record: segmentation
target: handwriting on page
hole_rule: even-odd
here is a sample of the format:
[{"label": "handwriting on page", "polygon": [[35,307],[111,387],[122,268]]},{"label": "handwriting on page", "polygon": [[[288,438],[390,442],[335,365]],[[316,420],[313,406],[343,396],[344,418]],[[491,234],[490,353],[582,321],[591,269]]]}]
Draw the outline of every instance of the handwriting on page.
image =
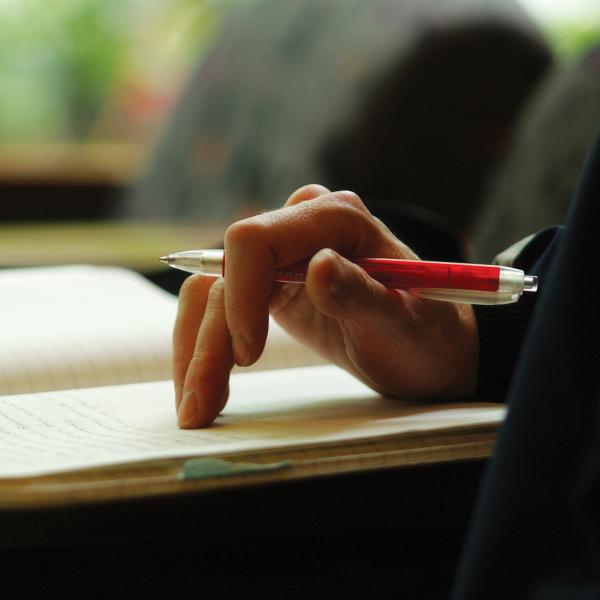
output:
[{"label": "handwriting on page", "polygon": [[403,431],[440,429],[499,419],[498,409],[473,407],[438,410],[425,406],[409,406],[397,401],[382,398],[345,372],[335,367],[328,366],[242,374],[232,377],[230,402],[213,427],[204,430],[182,431],[176,427],[171,382],[157,382],[69,391],[0,397],[0,477],[22,476],[110,464],[118,464],[154,458],[180,456],[208,456],[294,446],[301,446],[385,436]]}]

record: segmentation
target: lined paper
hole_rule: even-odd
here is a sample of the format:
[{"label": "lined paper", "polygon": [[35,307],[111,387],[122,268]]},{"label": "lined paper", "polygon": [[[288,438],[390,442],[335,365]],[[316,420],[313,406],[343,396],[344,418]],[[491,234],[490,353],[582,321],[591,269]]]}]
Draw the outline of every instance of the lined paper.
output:
[{"label": "lined paper", "polygon": [[[177,308],[177,299],[132,271],[117,267],[64,266],[58,267],[1,270],[0,276],[0,395],[89,387],[166,379],[171,376],[171,335]],[[264,356],[252,369],[256,370],[323,363],[317,355],[296,342],[272,320]]]},{"label": "lined paper", "polygon": [[0,273],[0,394],[6,394],[96,386],[167,378],[170,374],[170,341],[177,300],[133,272],[124,269],[107,267],[66,266],[51,268],[5,270]]},{"label": "lined paper", "polygon": [[204,430],[184,431],[177,428],[174,410],[172,382],[166,381],[75,390],[7,396],[0,398],[0,477],[19,477],[168,457],[213,456],[291,447],[308,449],[332,442],[352,443],[366,439],[382,439],[407,433],[449,429],[501,422],[505,409],[492,404],[465,404],[443,405],[409,404],[380,396],[346,372],[334,366],[316,366],[302,368],[237,374],[232,376],[229,404],[213,426]]}]

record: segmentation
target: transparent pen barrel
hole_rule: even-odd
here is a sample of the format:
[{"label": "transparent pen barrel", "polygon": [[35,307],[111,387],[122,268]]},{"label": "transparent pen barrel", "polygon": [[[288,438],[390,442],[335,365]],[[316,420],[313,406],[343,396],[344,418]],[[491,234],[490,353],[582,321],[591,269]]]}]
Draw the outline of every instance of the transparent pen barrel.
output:
[{"label": "transparent pen barrel", "polygon": [[210,276],[222,276],[224,268],[224,251],[217,249],[210,249],[208,250],[179,252],[175,255],[172,255],[177,259],[172,261],[167,259],[170,266],[192,273],[199,273]]}]

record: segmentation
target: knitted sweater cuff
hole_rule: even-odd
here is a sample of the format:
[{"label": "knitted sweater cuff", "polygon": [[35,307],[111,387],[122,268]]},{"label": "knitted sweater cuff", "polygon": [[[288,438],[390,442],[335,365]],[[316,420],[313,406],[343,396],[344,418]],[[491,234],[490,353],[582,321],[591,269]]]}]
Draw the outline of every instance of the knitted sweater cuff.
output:
[{"label": "knitted sweater cuff", "polygon": [[497,306],[474,306],[479,332],[479,359],[477,397],[497,401],[503,400],[512,376],[537,298],[544,284],[544,275],[551,262],[562,228],[552,227],[539,232],[523,247],[515,258],[513,266],[540,277],[540,291],[533,294],[529,293],[523,294],[517,303]]},{"label": "knitted sweater cuff", "polygon": [[494,401],[503,401],[507,390],[530,319],[534,300],[533,295],[529,294],[523,296],[516,304],[497,306],[474,306],[479,332],[479,359],[477,397]]}]

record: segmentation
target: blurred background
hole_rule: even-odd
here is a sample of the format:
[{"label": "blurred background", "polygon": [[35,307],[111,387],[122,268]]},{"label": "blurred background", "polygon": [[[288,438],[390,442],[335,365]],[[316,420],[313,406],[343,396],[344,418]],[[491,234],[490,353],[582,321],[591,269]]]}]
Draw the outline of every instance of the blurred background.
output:
[{"label": "blurred background", "polygon": [[[0,0],[0,177],[4,185],[0,214],[5,219],[53,219],[102,216],[108,209],[108,196],[133,177],[152,148],[165,119],[192,67],[202,56],[217,35],[222,18],[239,0],[53,0],[49,3],[38,0]],[[80,186],[89,194],[86,208],[77,208],[76,198],[55,199],[54,207],[44,202],[41,207],[32,192],[39,192],[38,183],[43,192],[45,184]]]},{"label": "blurred background", "polygon": [[[308,56],[307,46],[320,44],[313,25],[332,16],[321,7],[313,22],[296,7],[313,2],[279,3],[251,0],[0,0],[0,222],[5,266],[44,262],[43,252],[19,259],[23,245],[31,245],[31,224],[62,225],[55,245],[66,244],[64,226],[117,221],[123,225],[148,221],[189,225],[202,221],[192,203],[223,207],[204,211],[206,225],[224,225],[232,219],[284,200],[282,191],[312,175],[331,185],[346,182],[371,199],[376,213],[382,200],[402,194],[400,226],[411,219],[442,230],[450,228],[463,250],[477,235],[473,226],[491,217],[478,217],[483,200],[465,209],[453,204],[448,208],[428,202],[426,196],[440,195],[439,190],[419,190],[388,187],[372,175],[353,178],[363,157],[347,153],[349,164],[339,163],[345,148],[363,143],[365,128],[372,132],[376,122],[361,116],[382,111],[364,94],[343,109],[353,117],[337,122],[328,139],[301,142],[311,149],[285,160],[281,158],[303,131],[324,130],[323,123],[334,121],[340,111],[324,109],[322,121],[314,120],[315,108],[304,118],[304,104],[324,105],[330,63],[351,82],[339,86],[346,97],[352,88],[377,90],[379,103],[383,94],[399,93],[382,86],[384,69],[372,69],[380,78],[369,79],[369,65],[380,61],[391,72],[410,61],[385,61],[381,39],[394,39],[394,18],[389,18],[363,55],[347,52],[342,58],[329,56],[324,45],[318,58]],[[511,123],[518,123],[549,71],[563,71],[582,60],[600,41],[600,4],[595,0],[523,0],[519,2],[456,2],[460,5],[485,5],[482,15],[497,3],[505,13],[519,12],[514,31],[525,30],[539,54],[530,71],[531,85],[510,110]],[[262,69],[275,68],[285,83],[301,55],[313,70],[323,67],[325,75],[319,79],[321,102],[310,86],[293,79],[294,97],[268,104],[242,104],[235,97],[245,90],[239,82],[248,71],[248,54],[255,49]],[[446,2],[423,2],[417,18],[403,19],[394,53],[429,58],[427,49],[435,46],[445,25],[457,29]],[[284,133],[269,139],[275,155],[267,156],[261,143],[238,138],[254,117],[261,132],[273,127]],[[237,84],[215,90],[210,68],[225,70],[222,60],[229,60]],[[459,185],[455,196],[494,196],[487,163],[480,168],[487,176],[467,194]],[[220,123],[228,135],[215,138],[205,134],[219,118],[214,105],[239,116]],[[360,35],[351,25],[343,2],[323,2],[340,12],[340,27]],[[501,144],[519,143],[519,132],[494,141],[494,157]],[[521,62],[513,53],[502,76],[519,71]],[[191,154],[198,165],[194,173],[178,170]],[[286,68],[265,61],[273,54],[286,55]],[[381,15],[393,5],[413,3],[376,2]],[[256,149],[257,157],[249,162],[228,149],[232,145],[246,158]],[[186,140],[187,123],[198,134],[195,141]],[[190,106],[197,106],[206,123],[190,115]],[[406,171],[422,169],[402,156]],[[489,31],[498,48],[504,43],[493,28]],[[84,228],[78,239],[79,247],[91,234]],[[426,29],[435,32],[418,38],[413,34]],[[268,113],[279,115],[274,125],[268,121]],[[429,80],[423,94],[434,95]],[[70,261],[68,252],[52,260]],[[278,113],[275,105],[285,106],[285,116]],[[131,229],[123,229],[125,238],[132,239]],[[390,212],[389,202],[380,210],[384,215]],[[327,25],[321,25],[322,37],[327,38]],[[436,4],[445,5],[438,19]],[[266,87],[274,86],[263,72]],[[257,83],[256,69],[252,71],[253,86]],[[11,259],[5,248],[16,248]],[[344,126],[350,137],[338,135]],[[295,120],[298,129],[285,129]],[[443,105],[443,90],[436,101]]]},{"label": "blurred background", "polygon": [[199,59],[216,35],[223,15],[236,4],[236,0],[125,0],[53,0],[50,4],[41,0],[1,0],[0,5],[0,83],[0,140],[5,144],[90,143],[113,143],[150,144],[194,63]]},{"label": "blurred background", "polygon": [[[218,34],[222,18],[237,5],[251,0],[55,0],[49,4],[41,0],[0,0],[0,142],[4,145],[39,144],[104,143],[151,147],[169,110],[178,96],[192,68],[208,50]],[[600,5],[593,0],[522,0],[522,4],[531,14],[560,59],[567,60],[582,53],[600,38]]]}]

